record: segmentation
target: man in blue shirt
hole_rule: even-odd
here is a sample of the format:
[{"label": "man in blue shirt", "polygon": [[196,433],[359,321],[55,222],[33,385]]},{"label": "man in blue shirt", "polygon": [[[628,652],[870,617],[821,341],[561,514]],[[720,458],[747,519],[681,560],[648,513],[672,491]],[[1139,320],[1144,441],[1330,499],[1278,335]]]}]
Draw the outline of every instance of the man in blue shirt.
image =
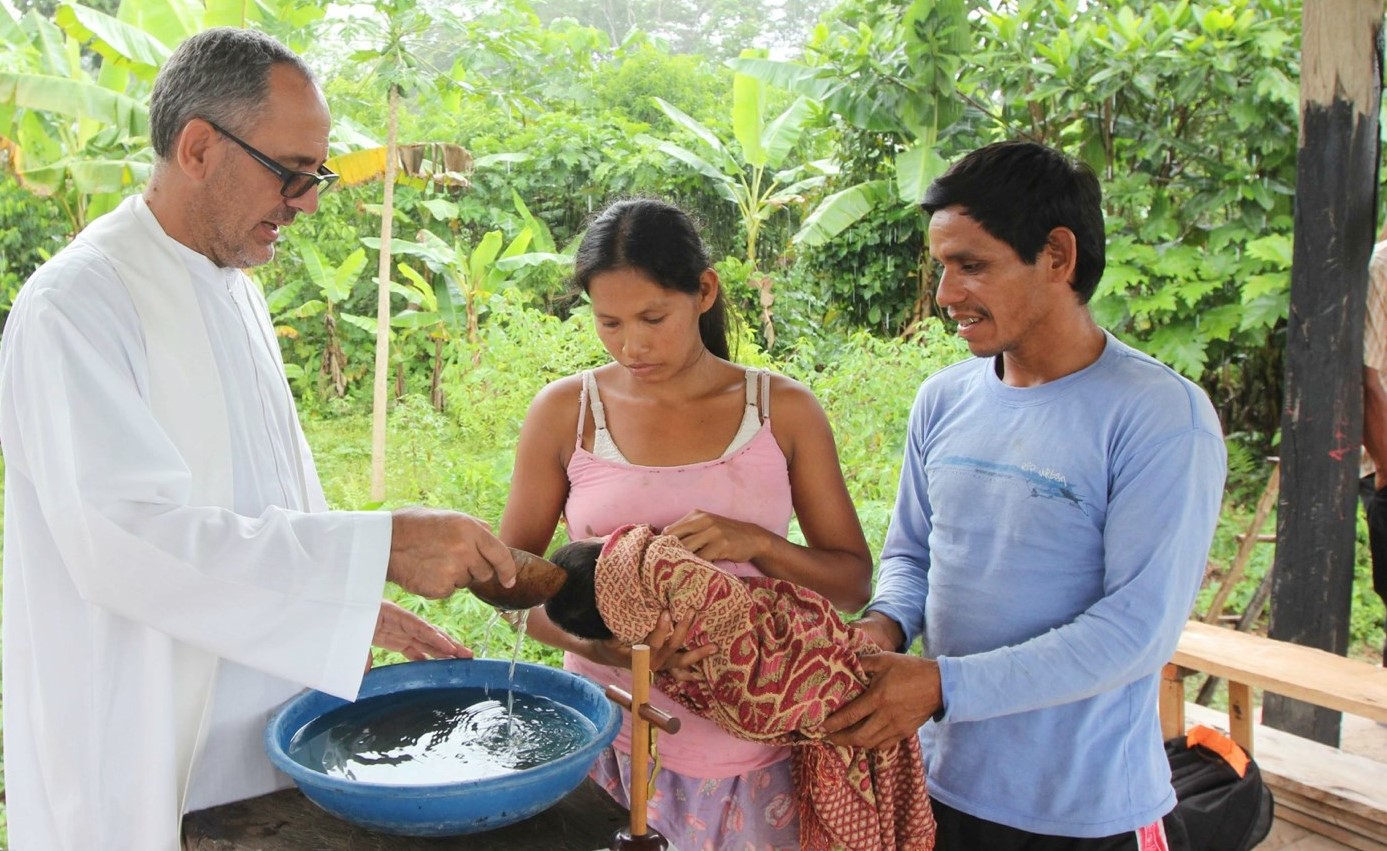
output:
[{"label": "man in blue shirt", "polygon": [[[942,267],[937,297],[976,358],[940,371],[921,385],[911,413],[897,502],[883,551],[876,593],[859,625],[888,653],[863,659],[873,677],[869,691],[825,723],[835,742],[870,747],[919,733],[943,851],[1062,849],[1104,851],[1184,848],[1184,830],[1168,816],[1175,804],[1157,713],[1159,672],[1174,650],[1200,584],[1220,506],[1226,461],[1219,423],[1208,398],[1196,385],[1097,327],[1087,306],[1106,262],[1100,187],[1090,168],[1039,144],[1007,141],[969,153],[929,187],[925,197],[931,254]],[[923,636],[924,659],[903,653]]]}]

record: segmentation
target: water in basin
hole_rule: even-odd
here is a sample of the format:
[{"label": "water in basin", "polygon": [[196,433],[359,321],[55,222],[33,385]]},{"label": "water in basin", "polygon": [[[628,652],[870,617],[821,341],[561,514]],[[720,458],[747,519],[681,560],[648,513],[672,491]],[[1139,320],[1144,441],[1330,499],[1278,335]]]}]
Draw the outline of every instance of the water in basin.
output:
[{"label": "water in basin", "polygon": [[592,722],[574,709],[546,697],[524,693],[492,695],[489,689],[464,687],[456,688],[429,688],[365,699],[328,711],[303,727],[293,737],[286,752],[303,767],[343,779],[390,785],[439,784],[500,777],[548,763],[574,752],[593,739],[597,731]]}]

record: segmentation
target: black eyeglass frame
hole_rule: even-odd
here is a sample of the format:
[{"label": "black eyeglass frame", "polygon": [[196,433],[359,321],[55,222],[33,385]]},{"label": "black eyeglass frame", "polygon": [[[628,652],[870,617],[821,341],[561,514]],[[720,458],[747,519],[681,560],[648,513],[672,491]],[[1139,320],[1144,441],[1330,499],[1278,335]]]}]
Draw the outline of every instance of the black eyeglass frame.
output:
[{"label": "black eyeglass frame", "polygon": [[341,177],[322,164],[315,173],[297,171],[287,168],[209,119],[204,119],[213,129],[242,148],[253,159],[268,169],[282,181],[280,195],[287,199],[295,199],[301,197],[316,187],[321,191],[325,190]]}]

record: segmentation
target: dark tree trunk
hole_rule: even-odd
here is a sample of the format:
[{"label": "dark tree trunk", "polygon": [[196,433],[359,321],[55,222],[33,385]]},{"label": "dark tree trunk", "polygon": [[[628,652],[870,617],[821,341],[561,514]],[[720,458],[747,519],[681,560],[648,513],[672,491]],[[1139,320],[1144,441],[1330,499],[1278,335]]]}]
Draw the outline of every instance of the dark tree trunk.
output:
[{"label": "dark tree trunk", "polygon": [[[1367,268],[1375,233],[1383,0],[1306,0],[1303,17],[1302,96],[1290,313],[1287,329],[1285,404],[1282,416],[1282,477],[1272,595],[1271,637],[1344,654],[1347,649],[1355,549],[1357,480],[1362,421],[1361,369]],[[1262,719],[1271,726],[1337,747],[1340,714],[1268,693]]]}]

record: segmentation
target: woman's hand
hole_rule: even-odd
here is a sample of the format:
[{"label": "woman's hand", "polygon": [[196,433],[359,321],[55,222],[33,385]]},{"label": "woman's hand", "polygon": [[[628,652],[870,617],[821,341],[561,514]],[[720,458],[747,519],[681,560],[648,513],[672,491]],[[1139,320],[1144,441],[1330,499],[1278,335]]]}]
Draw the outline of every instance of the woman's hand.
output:
[{"label": "woman's hand", "polygon": [[713,642],[694,648],[685,647],[687,636],[695,621],[695,615],[674,623],[669,612],[662,612],[652,632],[646,637],[645,642],[651,649],[651,669],[655,671],[665,671],[678,680],[684,681],[697,678],[695,667],[699,662],[717,652],[718,648]]},{"label": "woman's hand", "polygon": [[[650,666],[652,671],[665,671],[678,680],[684,681],[697,678],[695,667],[698,663],[717,652],[718,646],[712,642],[692,649],[684,646],[688,633],[694,622],[693,616],[675,623],[668,612],[662,612],[654,628],[642,643],[650,647]],[[589,641],[585,656],[594,662],[627,669],[631,668],[631,647],[615,638]]]},{"label": "woman's hand", "polygon": [[771,533],[756,524],[738,521],[701,510],[694,510],[663,529],[663,533],[677,537],[687,549],[707,561],[723,560],[739,562],[751,562],[764,555]]},{"label": "woman's hand", "polygon": [[847,626],[851,629],[855,629],[866,635],[879,649],[889,652],[899,652],[905,649],[899,645],[903,644],[904,635],[898,624],[887,616],[879,612],[873,611],[856,621],[849,622]]}]

